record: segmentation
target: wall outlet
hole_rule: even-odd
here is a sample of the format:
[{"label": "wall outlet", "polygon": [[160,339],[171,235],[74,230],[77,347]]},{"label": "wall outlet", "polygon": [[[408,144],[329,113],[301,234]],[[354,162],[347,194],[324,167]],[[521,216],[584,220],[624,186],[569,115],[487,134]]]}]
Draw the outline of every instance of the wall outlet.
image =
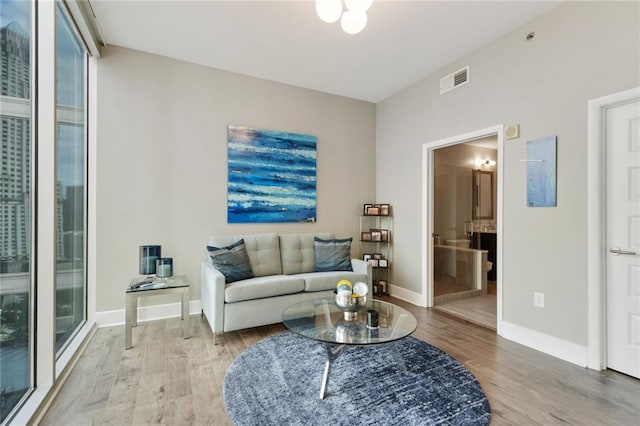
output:
[{"label": "wall outlet", "polygon": [[544,293],[534,292],[534,306],[537,307],[544,307]]}]

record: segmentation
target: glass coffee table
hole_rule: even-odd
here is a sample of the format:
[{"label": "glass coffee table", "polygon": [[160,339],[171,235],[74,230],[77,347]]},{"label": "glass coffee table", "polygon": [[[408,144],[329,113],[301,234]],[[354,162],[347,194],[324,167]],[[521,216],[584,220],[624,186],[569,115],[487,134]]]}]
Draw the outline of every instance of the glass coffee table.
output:
[{"label": "glass coffee table", "polygon": [[[324,298],[303,301],[288,307],[283,313],[283,322],[288,329],[302,336],[320,342],[325,349],[326,359],[325,367],[320,390],[320,398],[324,400],[331,364],[346,346],[369,345],[390,343],[406,337],[413,333],[417,327],[417,322],[414,316],[406,310],[394,304],[379,300],[369,300],[353,320],[347,320],[343,312],[336,304],[334,298]],[[378,328],[371,328],[367,326],[367,315],[369,310],[376,311],[378,316]],[[402,362],[399,356],[398,361]]]}]

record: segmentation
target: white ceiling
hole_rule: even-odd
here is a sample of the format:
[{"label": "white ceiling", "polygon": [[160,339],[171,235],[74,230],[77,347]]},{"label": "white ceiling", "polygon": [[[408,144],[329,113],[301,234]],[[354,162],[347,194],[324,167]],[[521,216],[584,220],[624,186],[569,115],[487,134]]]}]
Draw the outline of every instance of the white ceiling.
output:
[{"label": "white ceiling", "polygon": [[[317,17],[313,1],[184,1],[144,0],[140,1],[90,0],[104,39],[108,45],[116,45],[216,68],[372,102],[378,102],[456,60],[560,5],[558,1],[510,1],[484,2],[375,0],[368,14],[368,26],[358,35],[346,35],[338,23],[326,24]],[[536,28],[523,28],[523,37]]]}]

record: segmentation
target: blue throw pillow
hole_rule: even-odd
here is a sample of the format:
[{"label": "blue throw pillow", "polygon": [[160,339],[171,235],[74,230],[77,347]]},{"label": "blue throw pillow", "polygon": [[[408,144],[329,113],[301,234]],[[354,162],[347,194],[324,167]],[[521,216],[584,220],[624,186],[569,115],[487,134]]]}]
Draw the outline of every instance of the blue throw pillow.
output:
[{"label": "blue throw pillow", "polygon": [[207,246],[208,251],[213,265],[225,276],[225,282],[228,283],[254,277],[246,250],[244,238],[235,243],[226,247],[221,247]]},{"label": "blue throw pillow", "polygon": [[315,269],[317,272],[336,271],[353,271],[350,257],[352,238],[327,240],[314,237],[315,251]]}]

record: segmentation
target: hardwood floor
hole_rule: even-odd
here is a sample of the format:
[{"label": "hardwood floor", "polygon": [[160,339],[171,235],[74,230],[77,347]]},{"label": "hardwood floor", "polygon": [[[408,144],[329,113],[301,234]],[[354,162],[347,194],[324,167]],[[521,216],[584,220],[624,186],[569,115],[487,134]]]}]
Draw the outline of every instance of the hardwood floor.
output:
[{"label": "hardwood floor", "polygon": [[[124,326],[112,327],[98,330],[42,421],[41,425],[133,425],[154,424],[177,425],[230,425],[222,400],[222,383],[226,370],[236,356],[249,346],[265,337],[285,330],[281,324],[250,329],[224,334],[223,344],[213,345],[213,336],[207,323],[198,315],[191,318],[191,339],[181,339],[180,319],[172,319],[143,323],[134,330],[132,350],[124,350]],[[597,372],[579,367],[501,338],[491,330],[461,321],[433,310],[421,308],[390,298],[394,302],[411,311],[417,317],[419,326],[414,336],[441,348],[463,363],[478,379],[490,402],[492,410],[492,425],[640,425],[640,381],[612,371]]]}]

